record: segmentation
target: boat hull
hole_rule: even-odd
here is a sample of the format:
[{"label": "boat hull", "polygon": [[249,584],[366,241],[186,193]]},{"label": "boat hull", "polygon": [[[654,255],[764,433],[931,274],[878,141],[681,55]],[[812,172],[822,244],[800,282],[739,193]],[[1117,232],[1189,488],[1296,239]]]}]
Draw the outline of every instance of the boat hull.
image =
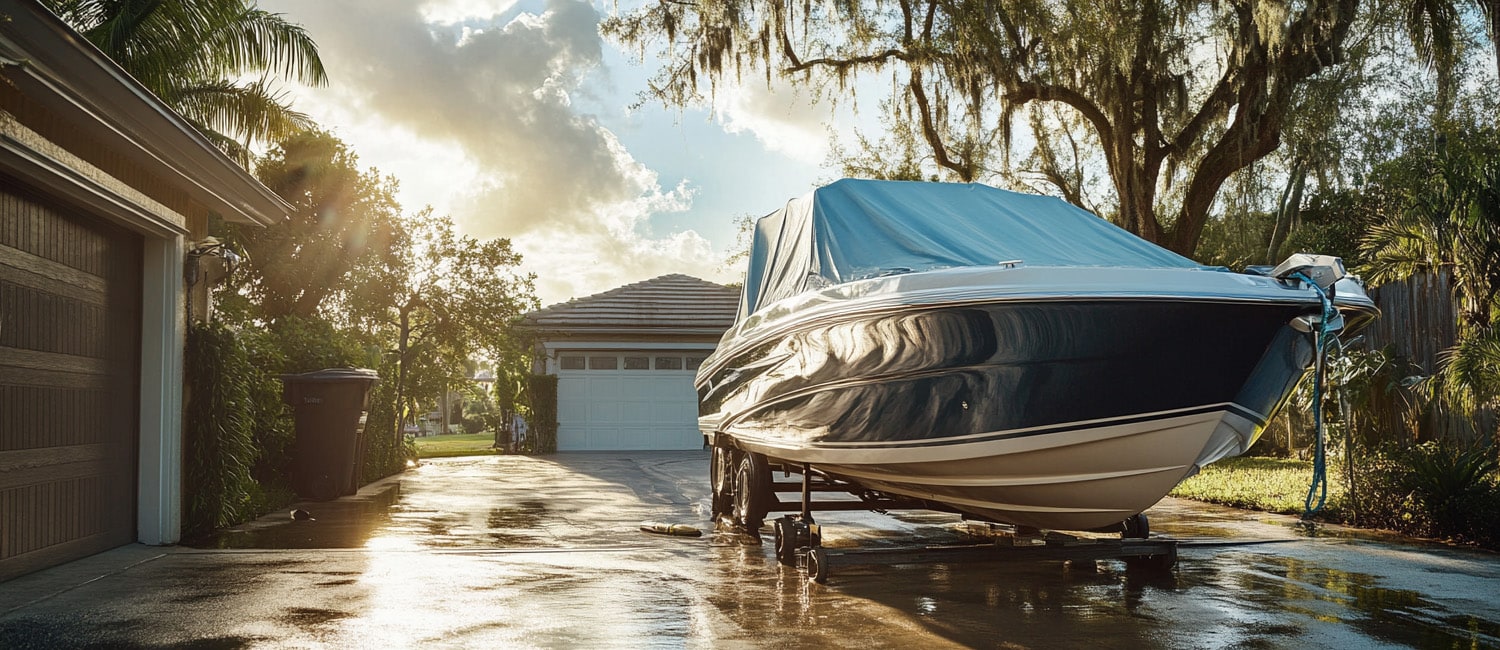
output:
[{"label": "boat hull", "polygon": [[747,437],[737,439],[741,447],[782,462],[811,465],[826,474],[875,490],[940,503],[978,519],[1047,529],[1086,530],[1109,527],[1151,506],[1184,478],[1194,473],[1205,456],[1217,455],[1211,449],[1233,445],[1251,424],[1232,412],[1208,411],[1115,423],[1100,423],[1042,435],[1005,437],[969,442],[955,441],[933,447],[844,450],[780,447]]},{"label": "boat hull", "polygon": [[786,463],[809,463],[819,470],[872,489],[938,502],[978,518],[1041,528],[1086,529],[1110,526],[1150,506],[1203,464],[1247,450],[1313,358],[1311,341],[1288,324],[1310,310],[1307,304],[1204,299],[1186,300],[1075,297],[1063,299],[925,304],[811,319],[760,340],[741,340],[699,387],[701,428],[718,444],[730,444]]}]

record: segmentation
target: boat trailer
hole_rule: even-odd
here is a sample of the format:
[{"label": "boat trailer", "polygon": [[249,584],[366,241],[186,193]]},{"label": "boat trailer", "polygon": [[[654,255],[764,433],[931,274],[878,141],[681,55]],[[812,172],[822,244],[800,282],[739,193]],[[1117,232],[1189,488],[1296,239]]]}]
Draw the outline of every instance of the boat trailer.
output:
[{"label": "boat trailer", "polygon": [[[979,534],[993,538],[994,542],[909,548],[835,549],[823,547],[821,529],[812,512],[868,510],[880,513],[898,509],[918,509],[954,512],[951,508],[925,500],[894,497],[819,473],[807,465],[771,464],[757,454],[743,454],[731,479],[722,465],[715,474],[716,519],[738,526],[757,540],[764,517],[771,512],[791,512],[772,520],[775,555],[780,564],[802,568],[810,580],[825,584],[834,565],[883,565],[989,561],[1091,561],[1107,559],[1122,559],[1131,572],[1161,572],[1172,569],[1177,559],[1178,540],[1150,537],[1149,522],[1144,514],[1135,515],[1121,523],[1118,539],[1085,537],[1010,525],[984,523]],[[859,499],[813,501],[813,493],[847,493]],[[771,472],[801,475],[801,481],[775,481]],[[800,500],[781,501],[778,494],[800,493]]]}]

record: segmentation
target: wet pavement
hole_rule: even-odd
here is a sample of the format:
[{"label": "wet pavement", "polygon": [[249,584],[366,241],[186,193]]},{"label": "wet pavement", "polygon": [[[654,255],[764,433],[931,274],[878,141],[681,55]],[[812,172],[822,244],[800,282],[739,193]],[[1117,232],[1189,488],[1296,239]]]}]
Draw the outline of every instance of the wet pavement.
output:
[{"label": "wet pavement", "polygon": [[[436,460],[339,501],[304,504],[315,520],[295,522],[284,512],[197,542],[204,548],[131,546],[0,584],[0,648],[103,647],[861,647],[1111,648],[1500,647],[1500,555],[1325,528],[1307,532],[1292,519],[1168,499],[1150,511],[1154,532],[1186,541],[1171,572],[1130,571],[1118,560],[836,566],[828,585],[809,583],[797,569],[777,565],[770,546],[748,546],[732,535],[710,533],[700,538],[647,535],[636,528],[646,520],[707,526],[706,452],[643,452]],[[940,513],[820,513],[826,545],[842,549],[964,542],[958,518]]]}]

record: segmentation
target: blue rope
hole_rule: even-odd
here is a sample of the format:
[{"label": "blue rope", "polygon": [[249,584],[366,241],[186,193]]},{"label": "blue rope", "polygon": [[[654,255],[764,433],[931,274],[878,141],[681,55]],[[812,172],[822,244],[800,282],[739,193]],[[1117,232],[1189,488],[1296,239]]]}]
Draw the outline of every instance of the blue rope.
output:
[{"label": "blue rope", "polygon": [[1326,468],[1325,424],[1322,414],[1322,407],[1326,360],[1332,330],[1331,324],[1338,314],[1328,293],[1309,277],[1301,272],[1292,275],[1301,279],[1317,292],[1322,306],[1322,317],[1317,335],[1315,349],[1315,371],[1313,393],[1313,415],[1315,422],[1316,442],[1312,482],[1305,500],[1304,518],[1319,513],[1326,503],[1328,490]]}]

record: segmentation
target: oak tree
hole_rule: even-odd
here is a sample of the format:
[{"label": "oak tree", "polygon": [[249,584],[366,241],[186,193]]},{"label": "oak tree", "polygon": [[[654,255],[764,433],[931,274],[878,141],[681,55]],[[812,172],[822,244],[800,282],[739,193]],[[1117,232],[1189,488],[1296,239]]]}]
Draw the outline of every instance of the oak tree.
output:
[{"label": "oak tree", "polygon": [[1221,186],[1232,174],[1277,150],[1299,92],[1349,63],[1348,39],[1360,16],[1360,0],[1310,0],[1296,4],[1265,0],[876,0],[817,3],[786,0],[653,0],[636,10],[606,19],[604,32],[664,61],[646,94],[671,106],[689,106],[725,84],[778,76],[831,95],[851,93],[857,79],[890,76],[890,128],[919,140],[944,178],[964,182],[986,180],[1006,170],[1013,129],[1022,116],[1036,144],[1041,178],[1070,200],[1083,205],[1082,170],[1092,152],[1107,171],[1115,204],[1094,206],[1127,230],[1186,254],[1192,254]]}]

